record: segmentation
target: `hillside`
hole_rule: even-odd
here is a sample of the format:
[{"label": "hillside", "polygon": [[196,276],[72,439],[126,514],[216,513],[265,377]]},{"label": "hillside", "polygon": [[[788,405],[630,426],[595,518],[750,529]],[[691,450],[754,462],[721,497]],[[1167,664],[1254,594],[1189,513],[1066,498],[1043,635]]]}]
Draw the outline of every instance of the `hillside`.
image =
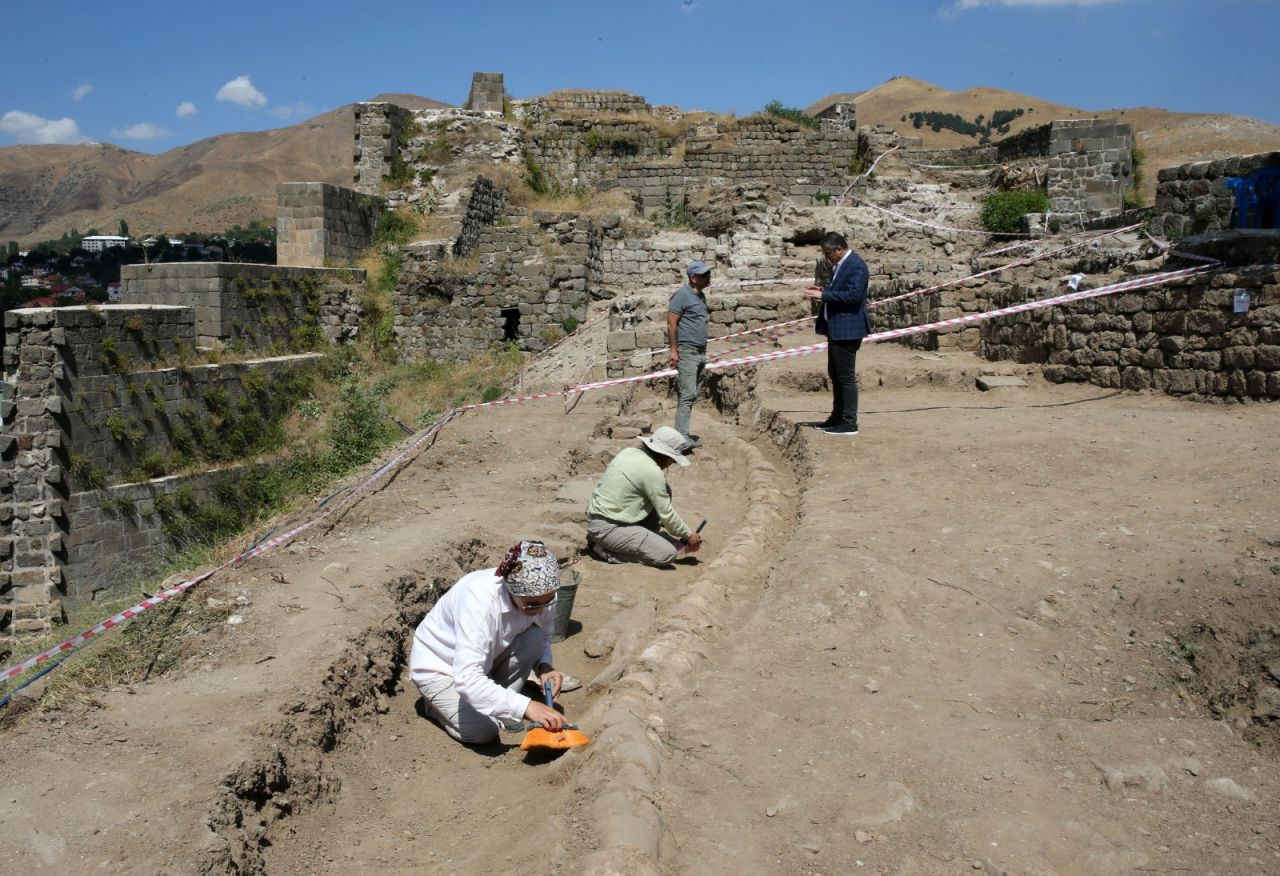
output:
[{"label": "hillside", "polygon": [[[346,185],[351,181],[352,108],[347,105],[295,125],[269,131],[220,135],[153,156],[108,145],[56,146],[17,146],[0,149],[0,240],[16,239],[24,243],[58,237],[72,228],[112,232],[124,218],[134,233],[214,231],[275,215],[275,184],[290,180],[317,180]],[[996,110],[1022,108],[1025,114],[1010,123],[1011,134],[1054,119],[1115,115],[1133,124],[1138,145],[1146,153],[1145,197],[1154,198],[1155,170],[1184,162],[1280,148],[1280,127],[1248,117],[1195,113],[1176,113],[1150,107],[1083,110],[1000,89],[978,87],[956,92],[910,77],[897,77],[866,91],[829,95],[806,108],[813,113],[837,100],[851,100],[857,107],[860,124],[887,124],[906,136],[921,137],[926,146],[942,148],[975,144],[975,138],[951,131],[914,128],[908,114],[918,111],[951,112],[969,120],[980,114],[989,119]],[[372,97],[415,108],[439,107],[447,104],[410,94],[387,93]]]},{"label": "hillside", "polygon": [[1010,135],[1053,120],[1099,116],[1114,116],[1133,125],[1136,144],[1145,154],[1144,194],[1148,202],[1154,197],[1156,170],[1192,161],[1280,149],[1280,126],[1249,117],[1198,113],[1179,113],[1151,107],[1098,109],[1080,109],[1046,101],[1012,91],[982,87],[956,92],[906,76],[897,77],[864,92],[831,94],[810,105],[805,111],[812,114],[839,100],[855,103],[859,125],[886,124],[905,136],[919,137],[927,148],[951,148],[976,144],[976,138],[945,129],[935,133],[928,127],[914,128],[908,114],[927,111],[954,113],[968,120],[980,114],[987,118],[1000,109],[1025,109],[1024,114],[1010,123]]},{"label": "hillside", "polygon": [[[212,232],[252,220],[275,217],[275,184],[292,180],[324,181],[348,186],[351,181],[352,105],[347,105],[292,126],[259,132],[225,134],[152,155],[103,144],[71,146],[18,146],[0,149],[0,240],[16,239],[25,243],[56,237],[72,228],[113,233],[124,218],[134,234],[193,231]],[[437,101],[406,94],[384,94],[374,98],[417,108],[446,106]]]}]

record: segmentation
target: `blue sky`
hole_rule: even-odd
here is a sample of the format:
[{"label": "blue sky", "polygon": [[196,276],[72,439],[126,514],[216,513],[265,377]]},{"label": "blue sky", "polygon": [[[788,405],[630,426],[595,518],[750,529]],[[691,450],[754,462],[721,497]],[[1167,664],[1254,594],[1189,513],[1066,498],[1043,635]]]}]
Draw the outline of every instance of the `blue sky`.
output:
[{"label": "blue sky", "polygon": [[3,75],[0,79],[0,144],[99,141],[155,153],[221,133],[279,127],[382,92],[409,92],[455,104],[465,101],[472,71],[502,71],[509,93],[520,99],[564,88],[623,90],[644,95],[650,102],[745,115],[774,99],[802,107],[832,92],[864,90],[897,75],[915,76],[954,91],[980,85],[1004,88],[1088,110],[1145,105],[1180,111],[1242,114],[1280,124],[1279,0],[763,0],[611,0],[388,4],[222,0],[204,5],[122,1],[111,4],[8,0],[3,21]]}]

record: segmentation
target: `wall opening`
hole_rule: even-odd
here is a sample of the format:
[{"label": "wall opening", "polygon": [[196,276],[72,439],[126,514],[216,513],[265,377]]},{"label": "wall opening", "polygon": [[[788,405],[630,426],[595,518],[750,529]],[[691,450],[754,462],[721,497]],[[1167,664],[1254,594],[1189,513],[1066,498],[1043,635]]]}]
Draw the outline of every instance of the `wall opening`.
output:
[{"label": "wall opening", "polygon": [[503,331],[503,341],[519,341],[519,335],[520,312],[518,307],[511,307],[501,309],[501,315],[504,320]]}]

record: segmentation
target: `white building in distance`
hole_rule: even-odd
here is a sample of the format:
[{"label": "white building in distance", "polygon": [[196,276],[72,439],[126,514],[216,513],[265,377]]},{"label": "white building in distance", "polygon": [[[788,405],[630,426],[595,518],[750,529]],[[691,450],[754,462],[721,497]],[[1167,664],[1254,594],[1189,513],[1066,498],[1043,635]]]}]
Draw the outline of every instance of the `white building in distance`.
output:
[{"label": "white building in distance", "polygon": [[93,235],[80,238],[80,248],[86,251],[99,252],[111,247],[125,247],[129,241],[128,237],[113,235]]}]

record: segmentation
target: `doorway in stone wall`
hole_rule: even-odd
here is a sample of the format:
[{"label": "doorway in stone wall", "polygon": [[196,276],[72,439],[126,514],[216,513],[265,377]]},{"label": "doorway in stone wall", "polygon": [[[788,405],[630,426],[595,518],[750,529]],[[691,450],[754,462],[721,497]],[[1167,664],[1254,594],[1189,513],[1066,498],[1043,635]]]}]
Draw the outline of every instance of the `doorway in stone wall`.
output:
[{"label": "doorway in stone wall", "polygon": [[500,313],[504,321],[503,330],[503,341],[518,341],[519,335],[520,312],[518,307],[512,307],[508,308],[503,308]]}]

